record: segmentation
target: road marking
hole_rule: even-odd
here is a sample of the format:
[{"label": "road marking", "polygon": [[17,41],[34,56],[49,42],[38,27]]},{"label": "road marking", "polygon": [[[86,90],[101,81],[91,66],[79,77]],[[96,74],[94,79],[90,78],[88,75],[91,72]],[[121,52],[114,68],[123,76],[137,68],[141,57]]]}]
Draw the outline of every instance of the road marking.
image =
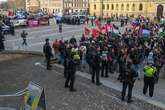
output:
[{"label": "road marking", "polygon": [[[58,25],[53,25],[49,26],[45,26],[31,27],[21,29],[17,29],[17,31],[22,31],[23,30],[28,31],[41,29],[45,29],[54,28],[58,27]],[[74,25],[63,25],[63,27],[77,27]],[[81,26],[83,25],[78,25]]]},{"label": "road marking", "polygon": [[[61,33],[54,33],[40,36],[40,38],[49,37],[51,36],[62,35],[69,33],[82,31],[84,29],[77,29],[73,31],[68,31]],[[22,41],[22,38],[18,38],[19,39],[8,40],[4,42],[9,42]],[[28,37],[27,40],[31,39],[35,39],[37,37],[35,36],[31,37]]]},{"label": "road marking", "polygon": [[[58,29],[54,27],[49,27],[51,28],[47,28],[43,30],[38,30],[30,32],[27,33],[29,34],[33,34],[43,32],[56,31],[58,31]],[[74,26],[70,27],[72,26],[65,26],[67,27],[63,27],[63,30],[71,28],[73,29],[74,28],[78,28]],[[39,27],[38,29],[40,29]],[[18,32],[20,32],[19,30]],[[33,30],[33,29],[32,28],[32,30]]]}]

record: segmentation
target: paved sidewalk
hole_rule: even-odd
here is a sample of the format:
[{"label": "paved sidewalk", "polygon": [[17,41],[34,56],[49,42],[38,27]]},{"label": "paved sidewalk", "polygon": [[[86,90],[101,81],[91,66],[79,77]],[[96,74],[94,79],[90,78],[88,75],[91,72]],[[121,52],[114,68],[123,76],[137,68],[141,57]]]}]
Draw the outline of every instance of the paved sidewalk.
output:
[{"label": "paved sidewalk", "polygon": [[[52,71],[49,71],[45,70],[44,62],[44,58],[43,57],[35,56],[25,56],[25,57],[17,59],[12,59],[0,62],[0,67],[1,73],[0,82],[1,80],[0,87],[0,94],[10,94],[18,91],[24,89],[27,85],[29,81],[33,81],[38,83],[45,88],[46,96],[46,98],[47,110],[164,110],[159,107],[153,105],[141,100],[134,98],[134,103],[130,104],[125,103],[127,102],[122,102],[120,98],[120,92],[117,90],[104,86],[99,87],[91,83],[91,82],[88,78],[91,76],[87,74],[79,72],[76,78],[76,82],[75,86],[77,90],[77,92],[71,93],[68,89],[64,88],[64,84],[65,80],[62,73],[63,73],[63,69],[59,65],[54,66]],[[2,98],[1,96],[0,101],[0,106],[4,107],[8,107],[17,108],[20,104],[19,100],[15,99],[17,98],[10,99]],[[34,65],[38,62],[42,62],[42,64],[40,65]],[[105,86],[107,84],[103,82]],[[111,85],[108,82],[107,85]]]},{"label": "paved sidewalk", "polygon": [[[133,90],[133,96],[137,98],[138,99],[142,100],[149,103],[160,107],[165,109],[165,87],[164,83],[165,85],[165,80],[163,79],[159,79],[158,85],[157,83],[155,86],[154,96],[151,99],[147,93],[146,97],[142,92],[143,88],[143,78],[140,79],[142,80],[136,80]],[[117,80],[118,74],[119,73],[110,74],[109,72],[109,78],[102,78],[102,77],[100,78],[102,83],[103,83],[104,86],[115,89],[116,90],[121,92],[122,90],[122,84]],[[91,75],[89,73],[83,72],[78,71],[77,73],[78,75],[88,79],[90,80],[91,79]],[[60,65],[55,64],[55,66],[57,66],[61,68],[64,68]]]}]

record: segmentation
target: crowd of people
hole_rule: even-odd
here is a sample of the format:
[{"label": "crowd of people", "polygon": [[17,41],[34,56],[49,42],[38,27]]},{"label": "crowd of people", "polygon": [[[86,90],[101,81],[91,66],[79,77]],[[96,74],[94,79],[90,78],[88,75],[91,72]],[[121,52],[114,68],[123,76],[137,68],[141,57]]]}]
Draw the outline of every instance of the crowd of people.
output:
[{"label": "crowd of people", "polygon": [[[143,22],[141,26],[146,28],[150,30],[150,34],[146,37],[139,31],[132,31],[126,28],[125,32],[121,35],[114,36],[111,32],[102,34],[101,32],[98,38],[90,37],[86,37],[83,33],[81,40],[78,42],[74,36],[69,40],[65,41],[56,39],[53,44],[54,53],[55,57],[60,59],[59,61],[64,67],[64,76],[66,79],[65,87],[69,87],[71,91],[75,91],[74,87],[75,77],[76,68],[79,67],[84,68],[87,63],[89,67],[89,72],[91,75],[91,82],[101,86],[100,77],[108,78],[111,74],[119,72],[118,79],[123,84],[122,95],[122,100],[125,100],[125,96],[127,87],[128,87],[128,97],[127,101],[132,102],[131,98],[132,96],[132,90],[136,79],[141,80],[143,77],[144,81],[143,93],[145,96],[149,87],[149,96],[152,97],[154,92],[154,85],[158,82],[160,70],[163,66],[165,59],[165,34],[160,37],[159,30],[161,27],[165,33],[165,25],[163,24],[153,23],[148,20],[143,18]],[[141,18],[136,18],[141,22]],[[50,57],[53,54],[50,52]],[[50,66],[48,63],[48,67]],[[50,51],[50,46],[49,49]]]}]

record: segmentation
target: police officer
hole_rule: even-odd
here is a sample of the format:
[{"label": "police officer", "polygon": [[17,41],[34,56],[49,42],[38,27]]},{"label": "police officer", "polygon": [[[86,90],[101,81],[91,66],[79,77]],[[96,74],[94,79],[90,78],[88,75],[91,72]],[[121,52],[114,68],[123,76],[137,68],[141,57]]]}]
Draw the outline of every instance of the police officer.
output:
[{"label": "police officer", "polygon": [[22,46],[25,46],[23,45],[27,46],[27,41],[26,40],[28,33],[24,32],[26,31],[24,29],[21,34],[21,36],[23,40]]},{"label": "police officer", "polygon": [[47,66],[47,70],[51,70],[51,67],[50,62],[52,56],[53,58],[52,49],[49,43],[49,39],[47,37],[45,40],[46,42],[43,47],[43,51],[45,55]]},{"label": "police officer", "polygon": [[71,58],[71,46],[68,44],[66,47],[64,58],[64,78],[67,78],[69,67],[68,69],[69,65],[69,61]]},{"label": "police officer", "polygon": [[80,57],[76,52],[72,50],[74,52],[71,53],[71,57],[69,59],[68,69],[68,73],[65,83],[65,88],[68,88],[69,86],[69,90],[72,92],[75,92],[77,90],[74,88],[75,78],[76,68],[80,59]]},{"label": "police officer", "polygon": [[152,97],[153,95],[154,89],[155,79],[157,76],[157,72],[156,74],[157,71],[156,66],[155,68],[151,62],[149,65],[145,66],[143,70],[144,72],[144,81],[143,94],[146,95],[148,87],[149,89],[149,96]]},{"label": "police officer", "polygon": [[127,102],[130,103],[133,101],[131,99],[132,95],[132,91],[134,84],[135,81],[137,76],[138,76],[138,75],[135,70],[134,70],[132,66],[132,62],[130,61],[128,61],[126,65],[126,67],[123,74],[122,75],[122,79],[121,79],[123,84],[122,95],[122,100],[124,101],[125,100],[125,96],[127,87],[128,87],[128,97]]},{"label": "police officer", "polygon": [[100,73],[101,65],[100,67],[101,63],[100,51],[100,47],[96,47],[96,52],[93,56],[92,61],[92,83],[95,83],[95,77],[96,79],[96,85],[99,85],[97,86],[101,85],[100,80]]}]

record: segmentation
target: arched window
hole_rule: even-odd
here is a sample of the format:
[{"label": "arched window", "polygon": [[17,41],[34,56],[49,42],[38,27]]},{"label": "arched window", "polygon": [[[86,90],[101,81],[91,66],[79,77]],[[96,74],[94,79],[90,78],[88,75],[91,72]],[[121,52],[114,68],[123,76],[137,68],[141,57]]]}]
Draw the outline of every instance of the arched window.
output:
[{"label": "arched window", "polygon": [[124,4],[121,5],[121,10],[124,10]]},{"label": "arched window", "polygon": [[111,9],[114,10],[114,5],[112,3]]},{"label": "arched window", "polygon": [[132,11],[135,11],[135,4],[133,4],[132,7]]},{"label": "arched window", "polygon": [[143,4],[140,4],[139,7],[139,11],[142,11],[143,9]]},{"label": "arched window", "polygon": [[129,11],[129,4],[126,5],[126,10]]},{"label": "arched window", "polygon": [[118,11],[119,6],[120,5],[116,4],[116,10]]},{"label": "arched window", "polygon": [[94,9],[96,10],[96,5],[94,5]]}]

